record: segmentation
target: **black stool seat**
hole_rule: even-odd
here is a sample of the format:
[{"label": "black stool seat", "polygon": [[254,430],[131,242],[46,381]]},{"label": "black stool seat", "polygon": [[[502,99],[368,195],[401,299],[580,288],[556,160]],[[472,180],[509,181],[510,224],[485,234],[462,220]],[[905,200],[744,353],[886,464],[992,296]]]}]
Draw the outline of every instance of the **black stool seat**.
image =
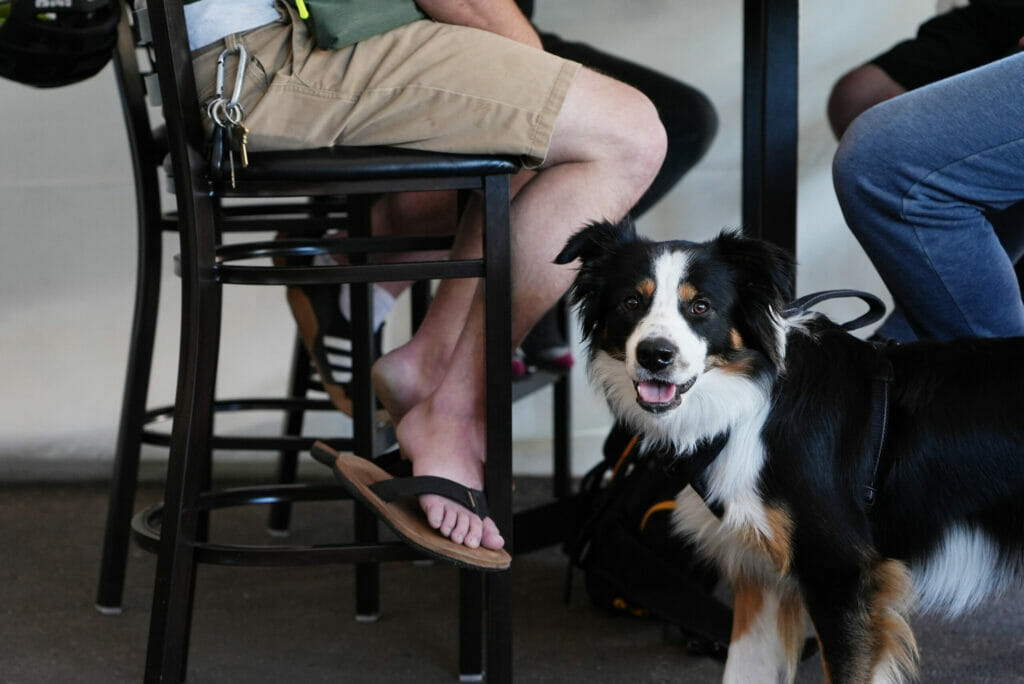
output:
[{"label": "black stool seat", "polygon": [[[500,157],[439,153],[374,146],[360,147],[340,146],[300,150],[249,152],[249,165],[243,169],[238,161],[235,170],[236,182],[286,181],[291,182],[315,181],[322,182],[336,181],[341,182],[403,179],[412,176],[427,177],[478,176],[516,173],[520,165],[513,159]],[[216,179],[222,181],[229,180],[229,170],[221,166],[221,173]]]}]

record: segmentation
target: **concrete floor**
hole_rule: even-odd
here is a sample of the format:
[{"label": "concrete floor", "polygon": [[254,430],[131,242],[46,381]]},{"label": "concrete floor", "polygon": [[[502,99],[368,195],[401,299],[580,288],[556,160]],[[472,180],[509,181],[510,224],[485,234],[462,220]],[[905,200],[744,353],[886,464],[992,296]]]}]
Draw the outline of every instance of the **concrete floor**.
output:
[{"label": "concrete floor", "polygon": [[[199,569],[189,673],[190,682],[453,682],[457,680],[456,606],[457,572],[443,564],[398,563],[382,568],[382,616],[372,625],[354,622],[352,569],[343,565],[296,568],[241,568],[204,566]],[[130,555],[123,614],[103,617],[92,608],[106,502],[105,485],[94,483],[5,486],[0,492],[0,670],[0,683],[66,682],[105,684],[140,681],[143,667],[155,558],[135,548]],[[559,548],[551,548],[516,557],[515,680],[526,682],[717,682],[722,675],[722,664],[707,658],[688,656],[680,635],[652,621],[611,616],[590,606],[578,573],[569,603],[562,600],[567,562]],[[955,623],[917,620],[924,682],[1024,682],[1024,592],[1018,591]],[[292,538],[315,541],[347,523],[347,504],[306,504],[296,511]],[[214,535],[257,542],[262,536],[264,511],[249,509],[227,512],[215,520]],[[804,661],[797,680],[802,684],[823,681],[817,657]],[[155,485],[143,485],[138,504],[152,502],[161,494]],[[529,477],[517,483],[517,494],[538,491],[541,482]]]}]

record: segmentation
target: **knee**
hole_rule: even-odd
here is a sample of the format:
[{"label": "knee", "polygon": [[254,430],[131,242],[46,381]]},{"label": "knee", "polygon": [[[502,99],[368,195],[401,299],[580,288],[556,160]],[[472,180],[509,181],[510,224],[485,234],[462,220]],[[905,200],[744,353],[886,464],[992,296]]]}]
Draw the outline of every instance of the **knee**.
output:
[{"label": "knee", "polygon": [[884,192],[886,178],[891,178],[892,174],[887,169],[892,153],[889,127],[884,119],[871,110],[854,121],[841,139],[833,160],[832,171],[834,189],[841,208],[846,213],[866,204],[877,203],[880,194]]},{"label": "knee", "polygon": [[653,103],[639,91],[633,91],[632,100],[624,112],[622,132],[624,143],[619,161],[629,176],[636,178],[638,183],[642,185],[641,191],[646,190],[659,171],[665,159],[668,144],[666,129]]},{"label": "knee", "polygon": [[664,161],[667,145],[666,131],[656,108],[650,99],[634,87],[585,68],[580,70],[568,93],[555,125],[555,129],[544,166],[581,163],[612,184],[607,186],[618,199],[634,202],[653,180]]},{"label": "knee", "polygon": [[873,64],[866,64],[851,71],[840,78],[833,87],[827,102],[827,116],[834,135],[838,139],[842,138],[848,127],[859,115],[878,103],[905,92],[904,88],[897,83],[881,68]]}]

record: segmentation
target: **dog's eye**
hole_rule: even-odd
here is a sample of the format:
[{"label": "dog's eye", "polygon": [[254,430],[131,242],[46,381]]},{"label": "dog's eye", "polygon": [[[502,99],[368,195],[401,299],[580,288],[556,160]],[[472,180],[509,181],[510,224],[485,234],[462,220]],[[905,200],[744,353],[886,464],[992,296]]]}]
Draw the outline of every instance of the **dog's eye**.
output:
[{"label": "dog's eye", "polygon": [[632,295],[627,297],[623,300],[623,304],[624,308],[631,311],[640,308],[640,300],[638,296]]},{"label": "dog's eye", "polygon": [[707,314],[711,309],[710,303],[708,301],[701,299],[697,299],[690,303],[690,311],[695,315],[701,316]]}]

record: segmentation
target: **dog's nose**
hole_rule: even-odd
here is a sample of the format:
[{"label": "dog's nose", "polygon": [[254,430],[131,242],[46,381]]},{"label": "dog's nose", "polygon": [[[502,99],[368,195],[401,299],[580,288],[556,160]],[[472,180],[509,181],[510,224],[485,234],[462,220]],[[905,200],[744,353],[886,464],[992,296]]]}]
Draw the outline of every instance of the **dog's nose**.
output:
[{"label": "dog's nose", "polygon": [[677,351],[674,345],[667,339],[659,337],[645,339],[638,344],[636,352],[638,363],[646,369],[655,372],[662,370],[672,364],[675,359]]}]

